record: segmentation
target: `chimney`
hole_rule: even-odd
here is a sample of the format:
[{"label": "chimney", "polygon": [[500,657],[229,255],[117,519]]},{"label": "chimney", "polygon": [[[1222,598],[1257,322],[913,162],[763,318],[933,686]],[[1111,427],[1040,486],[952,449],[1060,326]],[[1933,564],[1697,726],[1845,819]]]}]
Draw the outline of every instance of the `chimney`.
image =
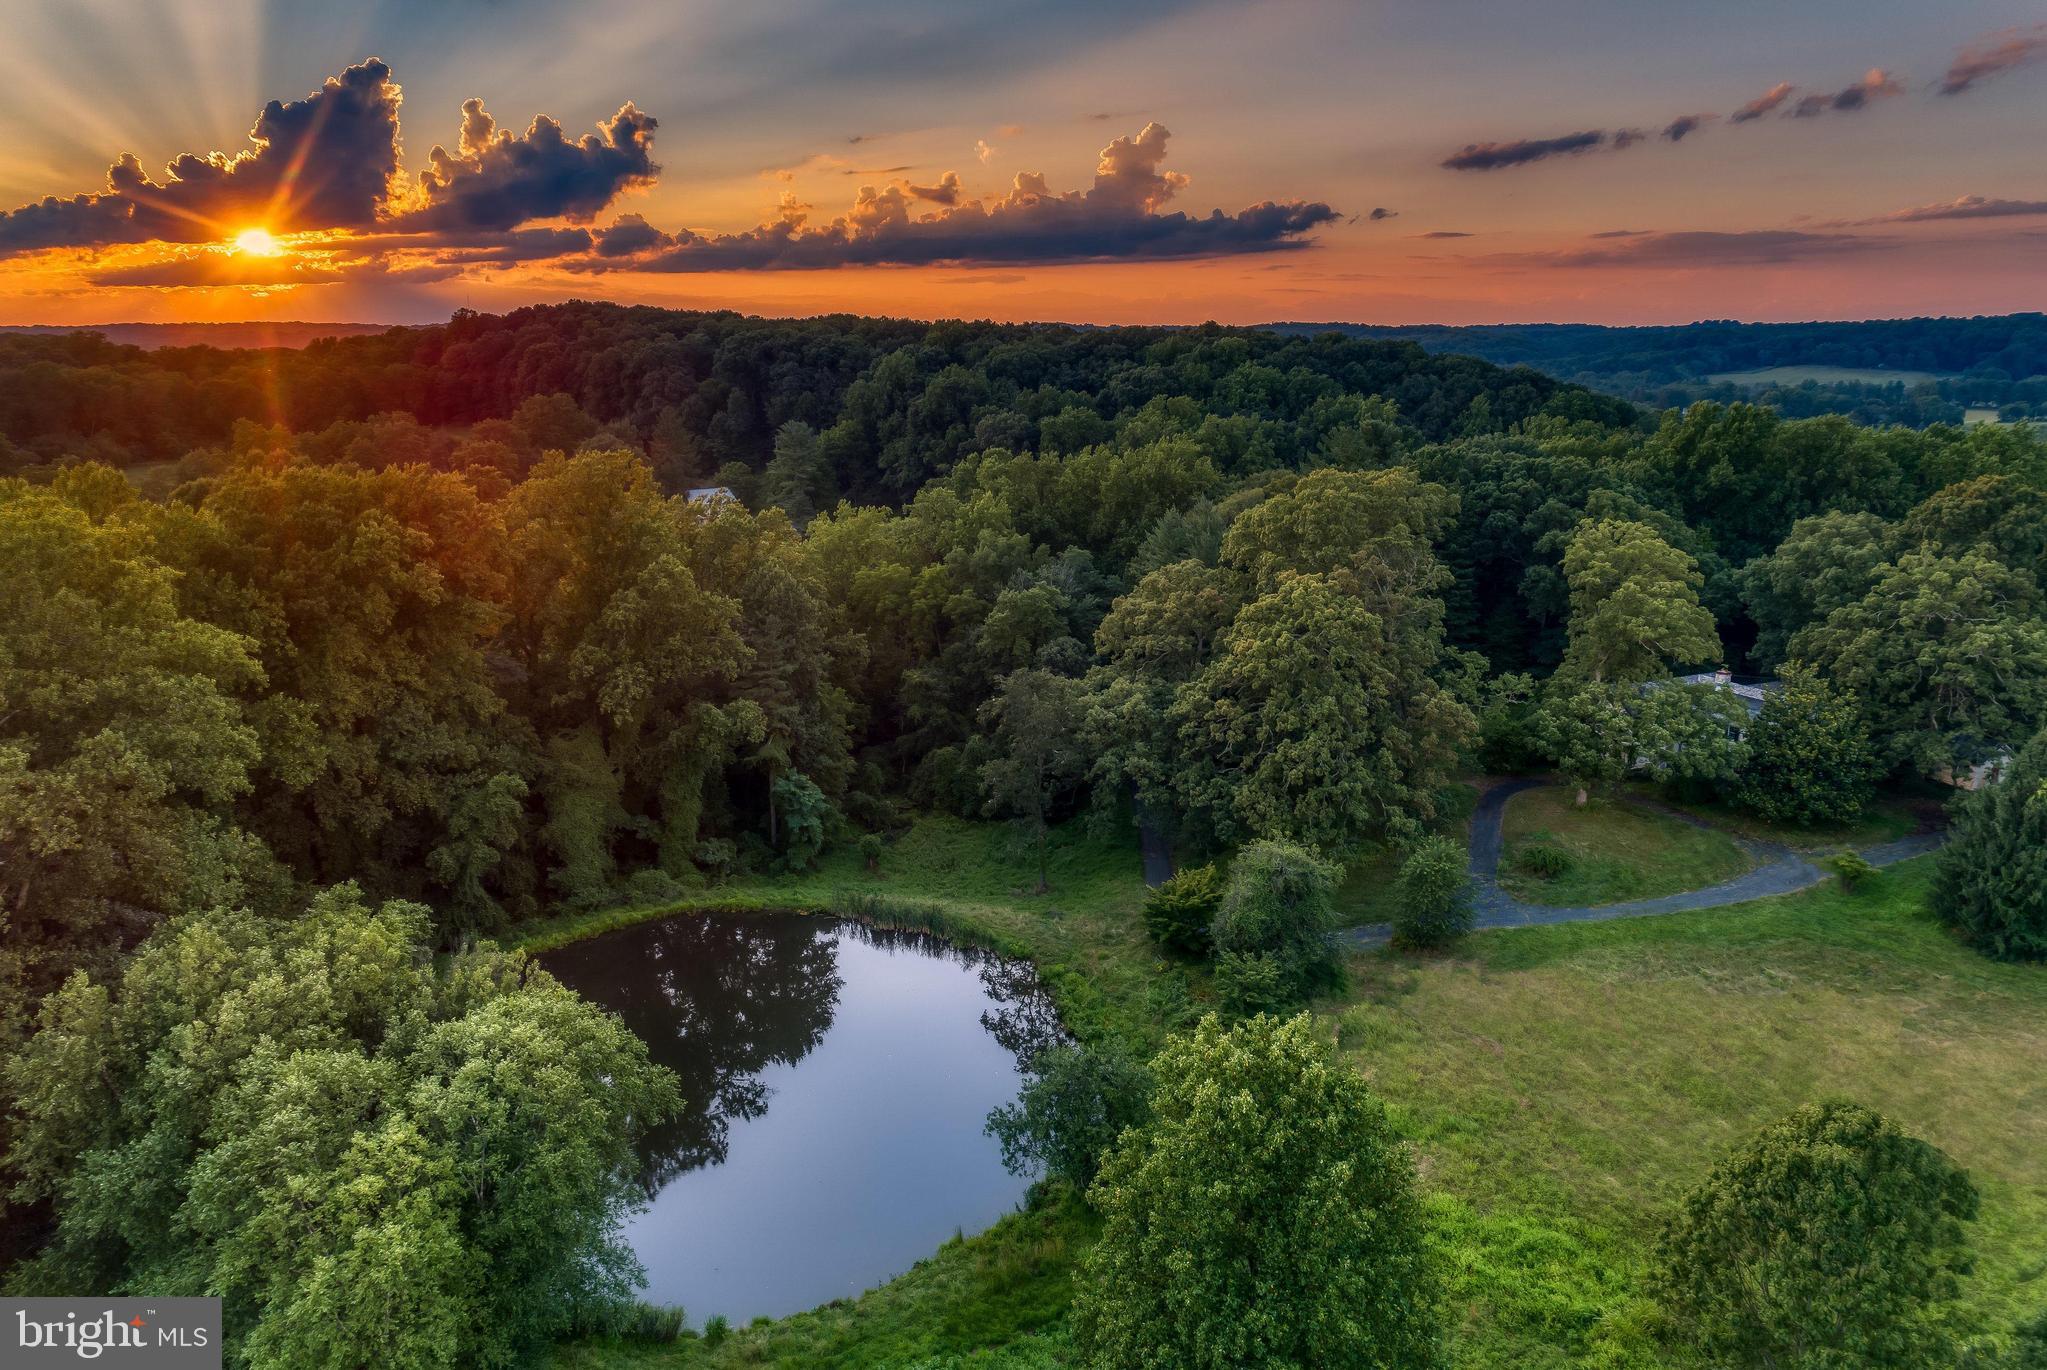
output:
[{"label": "chimney", "polygon": [[1714,677],[1715,683],[1721,685],[1729,684],[1732,678],[1731,671],[1723,664],[1716,671]]}]

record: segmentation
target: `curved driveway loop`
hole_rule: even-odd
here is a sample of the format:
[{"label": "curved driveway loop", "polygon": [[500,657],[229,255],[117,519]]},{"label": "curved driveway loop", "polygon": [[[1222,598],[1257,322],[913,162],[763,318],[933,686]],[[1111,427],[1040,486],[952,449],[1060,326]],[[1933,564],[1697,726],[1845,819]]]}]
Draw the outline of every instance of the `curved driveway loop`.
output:
[{"label": "curved driveway loop", "polygon": [[[1472,814],[1469,867],[1474,893],[1474,930],[1596,921],[1713,908],[1806,889],[1828,879],[1827,872],[1788,847],[1749,839],[1735,838],[1759,863],[1740,876],[1707,888],[1647,899],[1594,906],[1569,907],[1530,904],[1514,898],[1497,884],[1496,876],[1503,849],[1503,817],[1507,802],[1515,795],[1553,782],[1543,779],[1527,778],[1499,782],[1483,792]],[[1937,851],[1946,835],[1931,831],[1860,849],[1860,855],[1878,867]],[[1331,938],[1349,949],[1367,949],[1387,944],[1391,928],[1385,923],[1336,930]],[[1664,812],[1699,826],[1712,826],[1694,817],[1663,808]]]}]

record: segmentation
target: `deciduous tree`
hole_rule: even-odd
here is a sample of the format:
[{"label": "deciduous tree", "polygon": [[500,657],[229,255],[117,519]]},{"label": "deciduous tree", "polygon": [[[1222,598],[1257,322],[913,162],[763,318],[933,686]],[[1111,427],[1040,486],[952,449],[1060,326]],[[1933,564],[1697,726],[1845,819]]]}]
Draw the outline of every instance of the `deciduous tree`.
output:
[{"label": "deciduous tree", "polygon": [[1958,1273],[1966,1267],[1963,1224],[1977,1215],[1978,1195],[1968,1176],[1945,1155],[1867,1108],[1839,1101],[1808,1105],[1766,1128],[1720,1164],[1683,1198],[1659,1237],[1650,1285],[1681,1341],[1722,1366],[1815,1370],[1850,1365],[1906,1370],[1951,1362],[1951,1336],[1935,1317],[1958,1290]]},{"label": "deciduous tree", "polygon": [[1151,1065],[1158,1082],[1150,1124],[1123,1134],[1090,1193],[1105,1222],[1101,1239],[1083,1258],[1074,1307],[1075,1339],[1086,1365],[1098,1367],[1171,1366],[1194,1370],[1373,1370],[1394,1366],[1423,1370],[1440,1362],[1437,1279],[1428,1253],[1412,1163],[1378,1102],[1357,1073],[1334,1061],[1305,1015],[1287,1023],[1261,1016],[1231,1030],[1210,1015],[1188,1037],[1173,1039]]}]

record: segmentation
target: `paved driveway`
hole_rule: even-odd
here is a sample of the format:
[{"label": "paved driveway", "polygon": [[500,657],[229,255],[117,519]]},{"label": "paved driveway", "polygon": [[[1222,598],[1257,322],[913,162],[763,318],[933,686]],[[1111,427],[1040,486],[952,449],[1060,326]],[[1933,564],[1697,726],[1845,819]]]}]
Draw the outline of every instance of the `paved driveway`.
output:
[{"label": "paved driveway", "polygon": [[[1496,877],[1503,850],[1503,810],[1514,795],[1554,782],[1526,777],[1497,783],[1484,790],[1472,815],[1469,866],[1474,892],[1474,929],[1550,925],[1641,916],[1712,908],[1810,888],[1828,878],[1828,873],[1798,853],[1778,844],[1736,838],[1759,863],[1741,875],[1711,887],[1648,899],[1581,907],[1534,905],[1517,899],[1499,886]],[[1878,867],[1937,851],[1946,835],[1932,831],[1861,849],[1861,855]],[[1374,924],[1337,930],[1331,937],[1344,947],[1362,949],[1385,945],[1390,939],[1390,925]],[[1690,816],[1668,811],[1685,821],[1712,826]]]}]

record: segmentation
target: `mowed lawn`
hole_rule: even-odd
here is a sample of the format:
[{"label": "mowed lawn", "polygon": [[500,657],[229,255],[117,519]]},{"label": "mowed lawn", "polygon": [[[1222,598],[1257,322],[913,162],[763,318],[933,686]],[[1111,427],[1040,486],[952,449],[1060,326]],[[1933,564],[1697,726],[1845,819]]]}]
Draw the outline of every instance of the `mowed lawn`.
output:
[{"label": "mowed lawn", "polygon": [[1830,885],[1793,896],[1708,912],[1477,934],[1451,955],[1424,959],[1383,952],[1351,958],[1352,993],[1323,1011],[1345,1055],[1386,1097],[1417,1148],[1456,1283],[1457,1361],[1467,1366],[1662,1363],[1647,1330],[1654,1313],[1637,1291],[1656,1224],[1673,1200],[1727,1150],[1797,1105],[1833,1094],[1866,1103],[1943,1148],[1970,1171],[1983,1194],[1983,1216],[1972,1230],[1979,1266],[1964,1288],[1971,1323],[1999,1333],[2047,1305],[2047,968],[1996,964],[1959,945],[1925,912],[1932,862],[1924,858],[1876,876],[1851,896]]},{"label": "mowed lawn", "polygon": [[[1595,798],[1578,807],[1572,788],[1555,784],[1514,796],[1505,807],[1500,884],[1528,902],[1557,906],[1598,905],[1704,888],[1739,875],[1753,863],[1743,850],[1728,834],[1687,823],[1671,815],[1615,799]],[[1517,867],[1517,851],[1531,841],[1549,841],[1570,855],[1570,868],[1553,878],[1540,878]]]}]

